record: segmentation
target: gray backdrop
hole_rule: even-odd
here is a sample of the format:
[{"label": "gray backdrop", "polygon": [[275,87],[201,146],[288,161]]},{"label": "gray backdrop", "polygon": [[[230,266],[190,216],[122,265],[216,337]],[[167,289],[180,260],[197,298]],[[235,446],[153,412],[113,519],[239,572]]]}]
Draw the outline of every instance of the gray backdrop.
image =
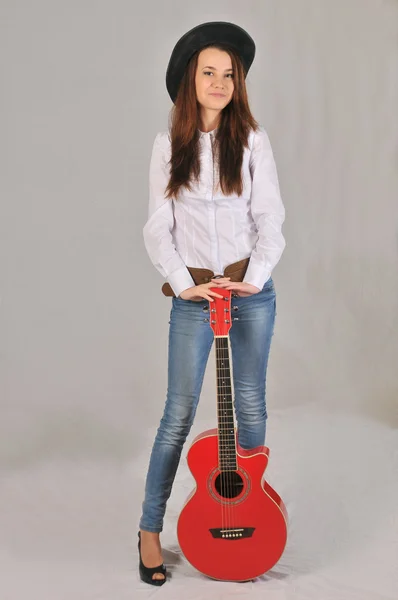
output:
[{"label": "gray backdrop", "polygon": [[[180,36],[195,25],[210,20],[229,20],[247,29],[257,44],[257,54],[246,83],[254,117],[267,129],[274,151],[286,213],[284,233],[288,245],[273,274],[277,292],[277,318],[268,371],[269,446],[284,452],[283,410],[304,414],[352,415],[390,431],[397,428],[398,188],[397,150],[398,128],[398,3],[394,0],[271,0],[133,3],[126,0],[69,2],[1,1],[1,60],[0,367],[0,462],[4,486],[2,498],[2,556],[9,566],[32,558],[92,556],[92,548],[107,561],[110,530],[121,536],[112,542],[112,556],[123,556],[129,566],[135,562],[135,532],[149,452],[165,400],[169,301],[160,293],[162,278],[147,259],[141,232],[147,216],[149,157],[156,132],[166,129],[171,102],[165,87],[165,72],[171,51]],[[211,354],[193,435],[215,420],[214,364]],[[7,599],[21,596],[10,575]],[[38,590],[43,593],[39,567],[30,567]],[[77,598],[90,598],[90,586]],[[53,544],[62,531],[64,545]],[[347,449],[357,441],[347,437]]]}]

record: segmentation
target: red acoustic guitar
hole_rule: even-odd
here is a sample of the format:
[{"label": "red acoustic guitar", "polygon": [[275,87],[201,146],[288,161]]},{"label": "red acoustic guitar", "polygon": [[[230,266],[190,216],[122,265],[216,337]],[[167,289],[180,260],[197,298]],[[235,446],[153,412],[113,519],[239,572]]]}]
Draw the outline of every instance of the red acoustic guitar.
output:
[{"label": "red acoustic guitar", "polygon": [[237,433],[235,427],[230,365],[229,332],[231,325],[231,291],[223,290],[223,299],[215,298],[210,311],[210,324],[214,332],[217,380],[217,403],[218,429],[207,430],[194,439],[187,455],[188,464],[197,485],[188,498],[180,514],[177,525],[178,540],[184,556],[197,570],[214,579],[233,581],[245,581],[250,580],[268,571],[281,557],[287,540],[287,511],[281,498],[262,477],[268,462],[269,450],[265,445],[249,450],[242,449],[237,442]]}]

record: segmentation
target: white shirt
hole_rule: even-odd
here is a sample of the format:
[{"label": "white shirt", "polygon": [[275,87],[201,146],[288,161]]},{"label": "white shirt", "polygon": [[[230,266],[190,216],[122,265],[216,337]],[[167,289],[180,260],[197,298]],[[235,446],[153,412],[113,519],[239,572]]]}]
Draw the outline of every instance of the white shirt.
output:
[{"label": "white shirt", "polygon": [[223,274],[225,266],[246,258],[250,258],[244,281],[261,289],[279,260],[286,244],[281,228],[285,218],[285,210],[281,199],[276,168],[269,139],[264,127],[260,127],[258,131],[249,133],[249,148],[244,148],[242,168],[243,192],[240,196],[236,194],[223,195],[218,185],[218,167],[213,158],[212,142],[216,131],[200,132],[200,151],[201,173],[198,183],[193,183],[191,192],[181,187],[177,200],[165,199],[164,192],[169,179],[169,167],[167,163],[171,156],[171,143],[168,131],[160,132],[155,136],[149,168],[149,208],[148,219],[143,229],[145,247],[153,264],[168,282],[177,296],[184,290],[195,285],[187,267],[198,267],[211,269],[215,274]]}]

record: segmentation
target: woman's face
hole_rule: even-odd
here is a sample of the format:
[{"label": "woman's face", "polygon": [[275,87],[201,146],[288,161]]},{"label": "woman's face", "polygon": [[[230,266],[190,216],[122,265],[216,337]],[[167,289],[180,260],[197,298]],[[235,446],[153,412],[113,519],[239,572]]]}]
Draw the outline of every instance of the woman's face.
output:
[{"label": "woman's face", "polygon": [[227,52],[214,48],[206,48],[199,53],[198,62],[195,79],[197,100],[204,108],[209,109],[222,110],[232,99],[234,88],[232,65],[231,58]]}]

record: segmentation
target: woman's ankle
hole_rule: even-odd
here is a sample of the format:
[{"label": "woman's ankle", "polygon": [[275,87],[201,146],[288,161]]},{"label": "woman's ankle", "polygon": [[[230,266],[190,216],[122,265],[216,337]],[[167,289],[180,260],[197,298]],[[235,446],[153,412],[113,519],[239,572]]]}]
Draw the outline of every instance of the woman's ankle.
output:
[{"label": "woman's ankle", "polygon": [[160,543],[160,533],[158,532],[151,532],[143,530],[140,530],[140,535],[142,540],[143,539],[146,541],[152,540]]}]

